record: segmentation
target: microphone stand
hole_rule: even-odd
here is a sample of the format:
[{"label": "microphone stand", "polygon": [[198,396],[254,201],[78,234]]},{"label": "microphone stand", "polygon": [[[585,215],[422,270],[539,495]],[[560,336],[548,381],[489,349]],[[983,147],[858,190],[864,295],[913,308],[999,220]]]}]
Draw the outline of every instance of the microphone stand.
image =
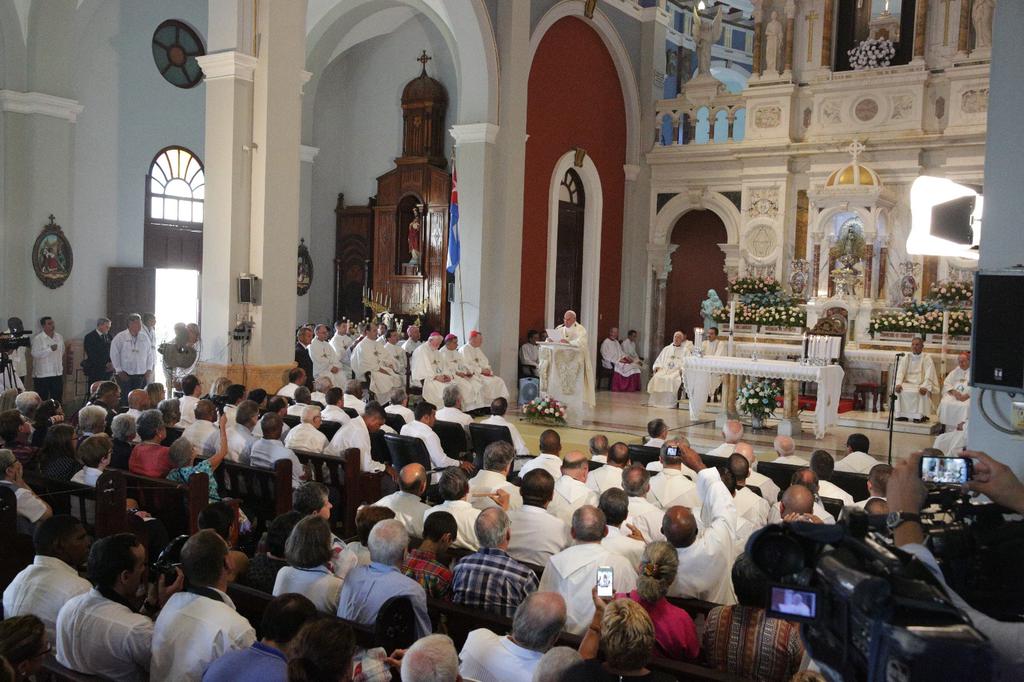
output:
[{"label": "microphone stand", "polygon": [[895,406],[898,399],[895,389],[900,360],[904,353],[897,353],[893,369],[893,373],[889,394],[888,436],[888,464],[892,467],[892,455],[893,437],[895,417]]}]

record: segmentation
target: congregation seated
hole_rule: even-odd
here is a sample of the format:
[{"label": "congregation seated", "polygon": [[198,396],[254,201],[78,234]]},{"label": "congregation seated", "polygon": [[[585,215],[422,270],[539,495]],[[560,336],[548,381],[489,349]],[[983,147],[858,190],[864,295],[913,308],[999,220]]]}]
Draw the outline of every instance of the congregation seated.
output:
[{"label": "congregation seated", "polygon": [[386,601],[398,597],[407,597],[410,601],[414,612],[416,638],[421,638],[431,634],[431,625],[427,610],[426,595],[422,586],[414,580],[402,574],[400,570],[405,560],[409,537],[401,523],[394,519],[387,519],[375,524],[368,538],[368,545],[371,561],[369,565],[356,567],[350,571],[343,584],[337,616],[358,623],[370,625],[376,622],[378,613]]},{"label": "congregation seated", "polygon": [[773,443],[773,448],[778,457],[772,463],[779,464],[784,464],[802,467],[808,467],[811,462],[805,458],[795,454],[796,450],[796,444],[793,438],[783,435],[775,436]]},{"label": "congregation seated", "polygon": [[35,463],[40,473],[47,478],[57,481],[69,481],[82,466],[75,456],[77,441],[74,427],[64,423],[54,425],[49,429],[42,446],[35,455]]},{"label": "congregation seated", "polygon": [[[573,682],[612,682],[625,679],[649,682],[669,682],[673,677],[663,672],[651,671],[647,667],[652,657],[656,641],[655,625],[643,607],[630,599],[617,599],[605,605],[603,601],[595,597],[593,601],[596,607],[579,650],[584,661],[567,670],[562,679]],[[599,650],[605,655],[603,661],[596,658]]]},{"label": "congregation seated", "polygon": [[553,498],[547,509],[548,513],[554,515],[568,524],[576,510],[585,505],[596,506],[598,495],[585,484],[589,472],[587,456],[580,452],[568,452],[562,460],[561,474],[555,482]]},{"label": "congregation seated", "polygon": [[150,382],[145,385],[144,389],[149,398],[149,404],[152,409],[157,409],[160,402],[166,399],[166,391],[164,385],[158,382]]},{"label": "congregation seated", "polygon": [[541,433],[539,440],[540,454],[522,466],[519,472],[520,477],[524,477],[532,470],[540,468],[546,471],[556,480],[561,477],[561,467],[562,463],[560,454],[562,449],[560,437],[557,431],[551,429],[547,429]]},{"label": "congregation seated", "polygon": [[449,467],[460,467],[466,470],[473,470],[472,462],[458,460],[451,457],[443,450],[439,436],[433,429],[436,419],[436,406],[426,401],[419,401],[414,409],[415,421],[406,424],[400,431],[400,435],[418,438],[425,444],[433,469],[441,469]]},{"label": "congregation seated", "polygon": [[389,508],[395,513],[395,518],[401,522],[410,536],[416,538],[421,538],[423,534],[425,512],[429,509],[428,505],[422,502],[422,498],[427,488],[427,473],[421,464],[411,463],[403,467],[399,473],[398,480],[399,489],[395,492],[385,496],[374,502],[374,506]]},{"label": "congregation seated", "polygon": [[[262,414],[273,413],[278,414],[282,419],[288,415],[288,410],[290,406],[288,399],[280,396],[274,396],[267,401],[267,411]],[[262,437],[262,428],[260,423],[257,419],[256,425],[251,429],[251,434],[253,438],[258,439]],[[286,423],[283,423],[281,438],[282,442],[289,432],[291,427]],[[258,420],[260,416],[257,403],[257,410]]]},{"label": "congregation seated", "polygon": [[501,426],[508,428],[512,439],[512,443],[516,455],[524,456],[530,454],[524,439],[515,424],[509,421],[505,418],[508,408],[508,400],[502,396],[491,401],[490,408],[490,416],[484,419],[479,423],[483,424]]},{"label": "congregation seated", "polygon": [[628,497],[628,515],[626,523],[634,525],[642,534],[646,542],[664,539],[661,529],[665,512],[647,499],[650,492],[650,473],[642,465],[633,463],[623,471],[622,480],[622,488]]},{"label": "congregation seated", "polygon": [[0,623],[0,670],[4,675],[5,680],[23,680],[35,679],[35,675],[41,671],[45,654],[49,649],[43,622],[33,614],[8,618]]},{"label": "congregation seated", "polygon": [[251,402],[255,405],[258,411],[259,405],[253,401],[248,401],[247,397],[246,386],[239,384],[231,384],[224,390],[222,413],[231,419],[240,405],[245,402]]},{"label": "congregation seated", "polygon": [[375,433],[381,429],[385,421],[384,410],[375,402],[370,402],[357,417],[352,419],[338,430],[329,443],[327,454],[339,456],[347,449],[358,449],[360,454],[360,473],[370,473],[384,471],[390,468],[386,465],[372,459],[372,449],[371,434]]},{"label": "congregation seated", "polygon": [[300,450],[315,453],[323,453],[329,444],[327,437],[319,429],[322,423],[321,408],[314,405],[304,405],[300,415],[302,420],[300,424],[290,429],[284,440],[285,446],[293,450]]},{"label": "congregation seated", "polygon": [[395,518],[395,513],[389,508],[371,505],[361,507],[357,512],[355,520],[357,535],[357,540],[347,542],[338,560],[339,564],[350,569],[356,566],[368,566],[372,561],[369,549],[369,537],[373,529],[379,522]]},{"label": "congregation seated", "polygon": [[[464,470],[456,466],[450,466],[442,472],[438,485],[438,490],[442,499],[441,503],[424,511],[424,525],[431,514],[441,511],[447,511],[455,518],[458,528],[458,535],[453,545],[454,547],[474,551],[480,549],[474,528],[475,521],[481,511],[468,502],[470,490],[469,479]],[[505,503],[503,507],[508,508],[507,493],[505,493]],[[495,495],[501,496],[504,491],[498,490]]]},{"label": "congregation seated", "polygon": [[32,614],[43,621],[48,642],[54,644],[58,614],[64,604],[70,599],[89,590],[90,583],[77,574],[89,555],[90,538],[81,521],[69,515],[55,515],[39,523],[32,538],[36,553],[32,563],[17,574],[3,592],[3,614],[5,618]]},{"label": "congregation seated", "polygon": [[217,412],[216,405],[208,399],[200,399],[194,404],[192,412],[192,421],[184,430],[180,439],[188,440],[198,453],[202,453],[205,442],[217,429]]},{"label": "congregation seated", "polygon": [[210,529],[216,532],[229,546],[227,562],[229,566],[228,582],[233,583],[247,571],[250,560],[249,556],[235,545],[239,539],[241,528],[241,511],[229,502],[223,501],[210,502],[197,516],[197,525],[199,530]]},{"label": "congregation seated", "polygon": [[294,399],[296,390],[306,385],[306,373],[301,367],[297,367],[290,370],[288,374],[288,382],[277,391],[276,395],[290,399]]},{"label": "congregation seated", "polygon": [[508,476],[513,465],[515,454],[512,444],[504,441],[491,442],[485,449],[483,457],[483,467],[469,480],[470,492],[470,501],[473,507],[481,510],[499,505],[492,496],[500,489],[508,495],[508,511],[519,509],[524,505],[519,487],[508,481]]},{"label": "congregation seated", "polygon": [[0,485],[9,489],[14,492],[16,498],[17,526],[18,532],[32,534],[35,528],[35,524],[52,516],[52,508],[32,490],[24,480],[23,475],[23,465],[9,449],[0,449],[0,472],[2,476],[0,480]]},{"label": "congregation seated", "polygon": [[692,478],[696,478],[696,473],[684,465],[680,454],[681,448],[690,446],[684,438],[663,443],[659,457],[662,468],[661,472],[650,479],[647,500],[660,509],[664,509],[677,505],[696,507],[700,506],[700,500]]},{"label": "congregation seated", "polygon": [[461,425],[465,428],[474,422],[473,418],[463,411],[463,400],[460,387],[455,383],[447,385],[442,393],[443,401],[443,406],[436,411],[436,420],[457,423]]},{"label": "congregation seated", "polygon": [[809,469],[794,473],[794,480],[782,495],[778,503],[772,505],[768,519],[768,524],[795,521],[805,521],[813,523],[835,523],[834,519],[817,500],[815,491],[812,487],[816,482],[816,477]]},{"label": "congregation seated", "polygon": [[36,449],[29,444],[31,436],[31,423],[27,420],[15,408],[0,413],[0,438],[3,442],[2,447],[11,451],[21,463],[29,463],[35,457]]},{"label": "congregation seated", "polygon": [[128,409],[126,413],[132,415],[137,420],[145,410],[153,409],[149,394],[143,389],[137,388],[128,391],[127,401]]},{"label": "congregation seated", "polygon": [[452,573],[448,566],[438,560],[453,544],[458,536],[458,527],[455,519],[449,512],[439,511],[428,516],[424,521],[422,540],[416,548],[409,550],[402,566],[403,574],[413,579],[423,587],[428,597],[439,599],[448,598],[451,586]]},{"label": "congregation seated", "polygon": [[185,428],[181,423],[181,413],[179,400],[174,398],[162,400],[156,404],[163,417],[163,421],[165,428]]},{"label": "congregation seated", "polygon": [[332,572],[329,563],[332,557],[331,530],[328,521],[316,516],[307,516],[299,521],[292,530],[286,542],[285,554],[288,564],[277,572],[272,592],[274,596],[297,592],[308,598],[319,612],[333,614],[337,611],[343,579]]},{"label": "congregation seated", "polygon": [[591,437],[588,442],[589,457],[591,462],[598,462],[604,464],[607,460],[607,455],[610,447],[608,438],[603,434],[598,434]]},{"label": "congregation seated", "polygon": [[756,487],[760,492],[762,497],[771,504],[774,504],[779,498],[781,491],[777,484],[770,478],[756,471],[757,461],[754,454],[753,448],[749,443],[740,442],[732,446],[734,453],[740,454],[747,460],[749,467],[749,471],[746,484]]},{"label": "congregation seated", "polygon": [[768,516],[771,506],[767,500],[750,490],[747,486],[751,474],[750,465],[746,458],[738,453],[733,453],[728,459],[727,467],[735,482],[736,490],[733,499],[738,519],[742,519],[748,522],[754,530],[761,528],[768,522]]},{"label": "congregation seated", "polygon": [[[329,522],[331,521],[333,506],[327,486],[317,481],[306,481],[298,488],[293,491],[292,500],[293,511],[299,513],[301,517],[310,516],[317,516]],[[330,564],[333,574],[339,577],[344,577],[357,562],[352,556],[353,552],[343,555],[348,545],[332,532],[331,540],[332,554]],[[282,540],[282,552],[284,545],[284,540]],[[357,516],[357,530],[358,526],[358,514]]]},{"label": "congregation seated", "polygon": [[[625,443],[617,442],[609,447],[605,437],[605,461],[604,465],[588,473],[587,486],[600,495],[610,488],[621,488],[623,470],[630,465],[630,459],[628,447]],[[595,457],[591,456],[592,462]],[[591,449],[593,453],[593,443]]]},{"label": "congregation seated", "polygon": [[286,543],[294,527],[304,517],[297,511],[293,510],[280,515],[271,521],[267,529],[265,551],[257,552],[250,561],[247,569],[239,582],[262,592],[269,593],[273,592],[278,572],[289,563],[286,557]]},{"label": "congregation seated", "polygon": [[150,409],[141,413],[136,420],[136,429],[141,442],[133,448],[129,461],[129,471],[134,474],[158,478],[164,478],[171,469],[172,465],[169,455],[169,448],[161,444],[166,436],[162,414],[157,409]]},{"label": "congregation seated", "polygon": [[459,654],[460,662],[460,672],[465,678],[486,682],[531,682],[534,678],[534,672],[545,653],[553,647],[565,625],[567,615],[565,601],[560,594],[548,592],[534,592],[526,597],[515,611],[511,632],[505,636],[501,636],[483,627],[470,632]]},{"label": "congregation seated", "polygon": [[95,434],[105,433],[108,425],[108,416],[112,419],[111,413],[105,408],[98,405],[86,405],[79,410],[77,414],[78,418],[77,432],[79,442],[85,438]]},{"label": "congregation seated", "polygon": [[854,504],[854,497],[847,492],[830,481],[835,469],[835,463],[831,454],[824,450],[813,451],[809,468],[818,476],[819,494],[822,497],[841,500],[845,506]]},{"label": "congregation seated", "polygon": [[130,457],[134,447],[134,442],[137,437],[137,430],[136,421],[134,417],[126,413],[116,415],[111,423],[112,449],[110,466],[115,469],[128,470],[130,463]]},{"label": "congregation seated", "polygon": [[326,406],[326,392],[334,386],[332,379],[326,376],[322,376],[315,379],[313,385],[313,390],[310,396],[312,403],[317,403],[321,406]]},{"label": "congregation seated", "polygon": [[343,427],[348,424],[351,419],[349,415],[344,411],[344,395],[343,390],[339,387],[332,387],[325,392],[324,399],[325,406],[321,413],[321,420],[339,423]]},{"label": "congregation seated", "polygon": [[306,477],[303,466],[292,450],[285,446],[280,440],[283,422],[278,414],[268,412],[262,417],[261,422],[263,436],[252,444],[248,463],[255,467],[273,470],[278,461],[286,460],[292,462],[292,483],[293,489],[298,488]]},{"label": "congregation seated", "polygon": [[194,374],[189,374],[182,378],[180,384],[182,392],[182,396],[179,400],[179,404],[181,415],[181,423],[182,427],[187,429],[195,420],[195,409],[201,398],[203,386],[201,380]]},{"label": "congregation seated", "polygon": [[835,463],[835,471],[866,474],[878,463],[877,459],[869,454],[870,442],[866,435],[859,433],[853,433],[846,440],[847,455]]},{"label": "congregation seated", "polygon": [[110,464],[113,443],[110,437],[103,433],[87,437],[80,445],[75,453],[83,466],[70,480],[75,483],[95,487],[98,479]]},{"label": "congregation seated", "polygon": [[512,524],[508,554],[517,560],[531,564],[543,566],[551,556],[561,551],[571,544],[570,526],[561,519],[547,512],[547,508],[553,499],[555,480],[545,469],[537,468],[522,477],[520,492],[523,503],[522,507],[508,510],[508,517]]},{"label": "congregation seated", "polygon": [[607,533],[601,542],[606,549],[627,559],[632,566],[638,565],[646,545],[642,535],[635,527],[626,524],[628,513],[628,495],[620,488],[609,488],[599,497],[598,508],[605,514]]},{"label": "congregation seated", "polygon": [[727,420],[722,427],[722,432],[725,442],[708,451],[706,454],[713,457],[719,457],[723,458],[727,457],[736,451],[735,446],[742,441],[744,429],[743,424],[737,420]]},{"label": "congregation seated", "polygon": [[645,447],[660,448],[664,443],[668,437],[668,425],[662,418],[657,418],[648,422],[647,427],[648,439],[644,442]]},{"label": "congregation seated", "polygon": [[293,396],[294,403],[287,408],[287,415],[301,418],[304,408],[312,403],[312,397],[310,389],[303,386],[296,389]]},{"label": "congregation seated", "polygon": [[480,512],[474,524],[474,531],[481,549],[463,558],[454,566],[451,589],[451,599],[453,603],[508,617],[513,616],[518,605],[532,592],[538,590],[538,579],[533,570],[510,556],[509,549],[511,535],[509,514],[499,508],[491,508]]},{"label": "congregation seated", "polygon": [[280,679],[290,682],[320,682],[324,680],[347,680],[352,673],[354,660],[357,650],[355,638],[351,626],[335,618],[320,617],[309,622],[298,632],[290,648],[291,657],[287,665],[287,676]]},{"label": "congregation seated", "polygon": [[389,399],[388,405],[385,408],[386,413],[400,416],[406,424],[416,420],[413,411],[408,407],[409,401],[409,397],[404,388],[398,388],[393,391]]},{"label": "congregation seated", "polygon": [[866,508],[867,503],[873,500],[880,500],[885,501],[887,498],[887,490],[888,482],[894,468],[888,464],[880,463],[873,466],[869,473],[866,484],[868,491],[868,498],[854,503],[854,505],[862,508]]},{"label": "congregation seated", "polygon": [[355,410],[356,414],[362,416],[366,405],[364,401],[364,392],[362,382],[358,379],[351,379],[346,384],[344,395],[344,403],[343,407]]},{"label": "congregation seated", "polygon": [[197,461],[197,454],[195,449],[187,439],[179,438],[169,447],[169,456],[172,467],[165,478],[176,483],[186,484],[191,477],[199,472],[208,475],[209,498],[210,502],[218,502],[221,498],[215,477],[215,472],[223,462],[228,452],[228,446],[226,417],[222,415],[219,422],[220,445],[214,454],[206,458]]}]

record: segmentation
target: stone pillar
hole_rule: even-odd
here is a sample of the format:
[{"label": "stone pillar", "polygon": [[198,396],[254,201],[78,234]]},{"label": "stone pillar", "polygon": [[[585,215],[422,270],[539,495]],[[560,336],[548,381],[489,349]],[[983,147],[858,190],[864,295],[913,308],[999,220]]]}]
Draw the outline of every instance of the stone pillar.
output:
[{"label": "stone pillar", "polygon": [[913,47],[913,61],[924,60],[927,29],[927,24],[928,2],[923,0],[916,3],[915,12]]},{"label": "stone pillar", "polygon": [[[821,46],[821,55],[820,66],[828,69],[832,68],[833,25],[834,7],[834,0],[824,0]],[[927,0],[922,0],[923,5]]]},{"label": "stone pillar", "polygon": [[[206,340],[201,370],[205,377],[225,375],[253,387],[275,390],[283,383],[286,372],[293,364],[296,294],[294,285],[299,231],[301,88],[309,76],[304,70],[306,0],[259,4],[254,31],[259,35],[259,56],[250,55],[254,43],[244,16],[252,9],[247,4],[226,0],[210,4],[211,23],[234,28],[217,34],[218,44],[231,48],[199,58],[206,75],[206,148],[207,192],[203,258],[202,324]],[[241,273],[251,273],[263,280],[259,305],[237,304],[236,281]],[[244,346],[231,340],[231,330],[246,318],[253,322],[252,339]],[[225,12],[238,21],[224,22]]]},{"label": "stone pillar", "polygon": [[[319,148],[301,144],[300,149],[301,166],[300,171],[300,205],[299,228],[300,239],[304,239],[307,246],[312,244],[311,233],[312,179],[313,163],[319,152]],[[297,324],[314,319],[332,320],[336,318],[336,312],[333,308],[329,310],[325,309],[310,311],[310,295],[297,296],[296,307],[296,316]],[[329,272],[317,272],[314,276],[327,278],[333,282],[335,274],[333,269]]]},{"label": "stone pillar", "polygon": [[671,270],[671,256],[679,245],[669,243],[665,244],[649,243],[647,247],[647,274],[645,279],[651,282],[651,289],[648,300],[652,301],[647,340],[649,357],[655,357],[663,346],[666,335],[665,322],[665,315],[667,303],[666,294],[667,279]]},{"label": "stone pillar", "polygon": [[788,74],[792,72],[794,47],[796,6],[794,0],[790,0],[785,4],[786,27],[786,35],[784,53],[784,72]]}]

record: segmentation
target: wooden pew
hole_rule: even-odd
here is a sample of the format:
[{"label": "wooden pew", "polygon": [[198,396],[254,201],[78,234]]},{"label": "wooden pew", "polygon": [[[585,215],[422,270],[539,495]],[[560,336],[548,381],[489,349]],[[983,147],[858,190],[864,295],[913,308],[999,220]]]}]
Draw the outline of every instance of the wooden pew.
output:
[{"label": "wooden pew", "polygon": [[109,680],[110,678],[79,673],[62,665],[56,660],[55,653],[51,652],[45,655],[42,665],[42,668],[35,678],[38,682],[93,682]]},{"label": "wooden pew", "polygon": [[209,503],[208,475],[201,473],[193,474],[186,484],[179,484],[165,479],[143,476],[124,471],[119,471],[126,481],[126,495],[138,501],[139,507],[162,521],[171,537],[182,534],[193,534],[198,531],[198,515]]},{"label": "wooden pew", "polygon": [[299,460],[310,468],[312,479],[335,489],[343,509],[343,531],[345,536],[355,535],[355,515],[360,505],[373,503],[382,496],[381,490],[384,473],[370,473],[360,471],[360,457],[358,449],[353,448],[344,451],[341,458],[298,450],[294,451]]},{"label": "wooden pew", "polygon": [[238,499],[249,516],[255,515],[254,524],[258,532],[276,516],[291,510],[292,506],[292,462],[288,460],[278,460],[272,470],[224,460],[216,472],[221,491],[225,496]]},{"label": "wooden pew", "polygon": [[864,500],[868,498],[869,494],[867,486],[868,475],[850,472],[846,472],[834,471],[830,482],[849,494],[856,500]]},{"label": "wooden pew", "polygon": [[[97,481],[96,488],[82,484],[48,479],[37,472],[25,471],[26,482],[39,494],[45,494],[44,498],[51,506],[55,514],[70,514],[83,521],[91,530],[96,539],[129,530],[126,514],[127,485],[122,471],[110,470],[104,472]],[[90,507],[94,512],[89,515]]]},{"label": "wooden pew", "polygon": [[32,538],[27,535],[17,532],[18,517],[15,491],[5,486],[0,486],[0,545],[3,549],[0,553],[0,585],[5,589],[18,573],[33,562],[34,552]]},{"label": "wooden pew", "polygon": [[759,461],[757,465],[757,472],[771,479],[779,488],[780,492],[784,492],[789,486],[791,481],[792,475],[802,467],[795,465]]}]

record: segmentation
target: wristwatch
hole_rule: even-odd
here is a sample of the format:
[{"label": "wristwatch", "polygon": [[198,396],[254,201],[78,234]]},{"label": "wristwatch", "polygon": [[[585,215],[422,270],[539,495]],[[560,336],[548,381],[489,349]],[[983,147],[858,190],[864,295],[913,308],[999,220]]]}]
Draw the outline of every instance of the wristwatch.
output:
[{"label": "wristwatch", "polygon": [[921,519],[921,515],[918,513],[904,512],[888,512],[886,519],[886,525],[889,530],[893,531],[905,522],[913,522],[920,523]]}]

